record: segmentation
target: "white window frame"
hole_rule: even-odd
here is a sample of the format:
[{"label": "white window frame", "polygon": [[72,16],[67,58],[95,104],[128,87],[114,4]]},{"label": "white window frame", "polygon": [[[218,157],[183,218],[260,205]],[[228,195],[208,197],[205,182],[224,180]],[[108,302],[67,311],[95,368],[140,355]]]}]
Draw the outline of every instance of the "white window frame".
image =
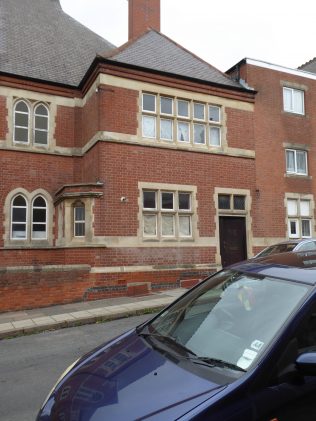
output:
[{"label": "white window frame", "polygon": [[[142,111],[145,113],[156,114],[157,112],[157,95],[151,93],[143,92],[142,95]],[[149,110],[145,110],[144,107],[144,98],[145,94],[147,96],[151,96],[155,98],[155,110],[153,111]]]},{"label": "white window frame", "polygon": [[[47,224],[48,218],[48,205],[47,201],[45,197],[41,195],[38,195],[33,198],[32,202],[30,220],[31,234],[31,239],[35,241],[43,241],[48,239],[48,222]],[[45,201],[45,208],[36,206],[35,209],[45,209],[45,223],[39,222],[41,223],[36,222],[34,223],[33,215],[34,205],[35,200],[40,197]],[[37,238],[33,236],[33,225],[35,225],[36,224],[45,225],[45,237]]]},{"label": "white window frame", "polygon": [[[288,174],[307,175],[308,175],[308,167],[307,152],[306,150],[296,149],[291,149],[287,148],[286,151],[286,173]],[[306,172],[301,172],[298,170],[297,163],[297,154],[300,153],[304,153],[305,158],[305,162]],[[294,171],[290,171],[288,168],[288,153],[293,153],[294,155]]]},{"label": "white window frame", "polygon": [[[179,119],[190,120],[191,114],[191,105],[190,107],[191,102],[188,100],[180,98],[178,98],[176,99],[177,103],[177,116]],[[179,114],[179,110],[178,103],[181,102],[187,103],[188,109],[188,115],[186,116]]]},{"label": "white window frame", "polygon": [[[289,238],[300,238],[299,220],[298,218],[288,218],[288,232]],[[291,231],[291,222],[295,222],[296,232],[292,234]]]},{"label": "white window frame", "polygon": [[[160,111],[160,115],[167,116],[173,116],[174,114],[174,98],[166,96],[161,95],[159,99]],[[171,113],[166,113],[162,112],[162,99],[164,99],[171,100],[172,102],[172,108]]]},{"label": "white window frame", "polygon": [[[174,123],[172,119],[164,118],[160,118],[160,139],[165,140],[171,142],[173,141]],[[166,121],[171,122],[171,136],[170,138],[162,136],[162,125],[161,123],[162,121]]]},{"label": "white window frame", "polygon": [[[305,115],[305,91],[300,89],[296,89],[288,87],[283,87],[283,108],[285,112],[287,112],[301,115]],[[302,110],[300,111],[299,112],[296,108],[295,93],[301,93],[302,97]],[[291,104],[289,107],[286,103],[286,91],[291,97]]]},{"label": "white window frame", "polygon": [[[288,227],[288,238],[312,238],[312,223],[313,217],[311,207],[311,200],[302,198],[294,197],[287,197],[286,206],[287,211]],[[309,221],[309,226],[310,236],[303,235],[302,221]],[[301,202],[308,202],[309,210],[309,215],[304,214],[301,210]],[[296,215],[293,213],[289,214],[289,205],[288,205],[290,201],[295,202],[295,207],[294,204],[291,206],[296,208]],[[290,227],[291,222],[295,222],[296,226],[296,232],[292,234]]]},{"label": "white window frame", "polygon": [[[208,107],[208,120],[211,124],[215,125],[213,124],[219,124],[217,125],[221,124],[221,107],[216,105],[209,104]],[[210,110],[211,108],[215,108],[218,109],[219,119],[217,120],[212,120],[210,117],[210,113],[211,115]]]},{"label": "white window frame", "polygon": [[[14,103],[13,114],[13,132],[14,130],[13,137],[13,142],[17,144],[29,145],[30,143],[30,130],[31,114],[31,110],[29,105],[25,100],[21,99],[19,99]],[[16,129],[20,129],[18,128],[27,129],[27,142],[16,140]],[[28,123],[26,128],[26,126],[22,126],[16,125],[16,114],[20,114],[27,115],[28,117]],[[17,106],[21,103],[25,104],[28,110],[27,112],[19,111],[16,110]]]},{"label": "white window frame", "polygon": [[[74,204],[73,209],[73,237],[76,238],[85,238],[86,234],[86,211],[85,204],[81,203],[83,204],[78,205]],[[76,209],[78,208],[83,208],[84,210],[84,218],[83,220],[79,219],[76,219]],[[84,235],[76,235],[76,226],[79,225],[79,224],[84,226]]]},{"label": "white window frame", "polygon": [[[47,106],[43,103],[38,103],[34,106],[33,121],[33,143],[38,146],[48,146],[49,140],[49,110]],[[36,117],[40,117],[48,119],[47,120],[47,130],[45,129],[41,129],[36,127]],[[44,143],[36,142],[35,137],[35,135],[36,131],[41,132],[45,132],[46,134],[46,143]],[[43,106],[46,110],[48,115],[44,116],[36,113],[37,109],[41,106]]]},{"label": "white window frame", "polygon": [[[28,240],[29,224],[29,207],[27,198],[22,194],[18,193],[11,199],[10,210],[10,240],[15,241],[24,241]],[[19,222],[13,221],[13,209],[16,208],[26,209],[26,213],[25,222]],[[13,226],[14,224],[19,225],[25,225],[25,237],[14,237],[13,234]],[[25,206],[14,206],[13,204],[15,199],[20,196],[23,198],[25,202]]]},{"label": "white window frame", "polygon": [[[141,134],[142,138],[152,140],[171,143],[172,142],[178,145],[191,145],[197,147],[206,147],[211,150],[215,148],[222,148],[222,142],[223,131],[222,120],[222,106],[179,97],[171,97],[167,95],[157,93],[141,92],[141,107],[142,111],[141,116]],[[148,110],[144,109],[144,95],[154,97],[155,110]],[[161,129],[163,121],[171,121],[171,138],[164,136]],[[172,101],[172,113],[163,113],[161,108],[163,98]],[[179,124],[188,124],[188,140],[180,140]],[[204,134],[203,142],[197,142],[195,139],[195,127],[203,126]],[[219,144],[212,143],[211,138],[211,132],[213,128],[219,131]],[[179,114],[179,102],[187,104],[188,116]],[[215,107],[218,111],[218,120],[210,120],[210,109]],[[194,110],[195,106],[203,106],[203,118],[195,115]],[[152,132],[150,136],[145,132],[146,117],[151,119],[150,131]]]},{"label": "white window frame", "polygon": [[[178,190],[157,189],[143,188],[142,191],[142,232],[143,238],[155,240],[172,239],[176,240],[187,239],[193,239],[193,217],[194,213],[192,209],[192,191]],[[162,224],[163,216],[172,216],[173,220],[173,235],[164,235],[162,231]],[[145,216],[155,216],[155,220],[156,224],[155,229],[156,235],[145,234]],[[180,235],[180,223],[179,221],[181,216],[189,216],[190,220],[189,222],[190,230],[190,235]],[[156,209],[144,207],[144,192],[155,192],[155,201]],[[169,193],[173,195],[173,209],[162,208],[162,193]],[[189,194],[190,205],[190,209],[179,209],[179,194],[184,193]]]},{"label": "white window frame", "polygon": [[[32,104],[28,101],[24,99],[18,99],[14,102],[13,109],[13,144],[41,147],[46,148],[49,146],[50,127],[50,111],[49,107],[46,103],[42,102],[37,102]],[[17,113],[20,114],[28,115],[28,119],[27,134],[28,142],[20,141],[16,140],[16,129],[21,128],[26,129],[26,126],[19,126],[15,124],[16,120],[15,118]],[[36,117],[47,117],[47,130],[36,128],[35,123]],[[35,131],[43,131],[47,133],[47,143],[40,143],[35,141]],[[47,116],[44,116],[36,114],[36,109],[40,106],[44,106],[47,112]],[[28,107],[28,112],[16,111],[16,108],[19,103],[23,103]]]}]

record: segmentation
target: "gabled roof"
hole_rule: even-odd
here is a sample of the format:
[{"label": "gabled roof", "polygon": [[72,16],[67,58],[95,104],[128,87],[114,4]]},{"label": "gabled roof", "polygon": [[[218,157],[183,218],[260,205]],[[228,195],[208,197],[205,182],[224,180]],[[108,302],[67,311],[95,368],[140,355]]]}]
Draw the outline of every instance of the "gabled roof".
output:
[{"label": "gabled roof", "polygon": [[303,70],[311,73],[315,73],[316,75],[316,58],[314,58],[304,64],[298,67],[299,70]]},{"label": "gabled roof", "polygon": [[157,71],[200,80],[229,87],[244,88],[237,82],[233,80],[223,73],[159,32],[150,29],[139,37],[128,42],[118,49],[111,52],[103,56],[108,59],[117,62]]},{"label": "gabled roof", "polygon": [[112,50],[114,46],[72,18],[63,11],[58,0],[0,0],[0,72],[73,86],[78,86],[83,77],[97,54]]}]

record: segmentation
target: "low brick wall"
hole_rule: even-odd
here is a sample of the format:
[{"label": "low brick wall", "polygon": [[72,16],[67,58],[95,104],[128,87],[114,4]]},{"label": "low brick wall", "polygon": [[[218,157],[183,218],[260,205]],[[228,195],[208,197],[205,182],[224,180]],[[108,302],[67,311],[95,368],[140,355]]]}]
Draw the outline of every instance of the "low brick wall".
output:
[{"label": "low brick wall", "polygon": [[60,304],[82,301],[95,300],[120,296],[136,296],[147,295],[154,292],[182,287],[189,288],[193,286],[211,272],[204,271],[171,270],[156,270],[148,272],[112,273],[92,273],[90,265],[51,265],[5,267],[0,268],[0,313],[4,312],[43,307]]}]

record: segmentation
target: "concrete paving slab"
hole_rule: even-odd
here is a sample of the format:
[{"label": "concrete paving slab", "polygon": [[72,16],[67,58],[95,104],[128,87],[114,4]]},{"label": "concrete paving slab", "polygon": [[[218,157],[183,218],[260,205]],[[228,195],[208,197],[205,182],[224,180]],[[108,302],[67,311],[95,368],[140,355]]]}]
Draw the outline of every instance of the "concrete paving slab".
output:
[{"label": "concrete paving slab", "polygon": [[24,320],[12,322],[12,326],[13,325],[15,329],[22,329],[27,328],[34,327],[36,326],[34,322],[30,319],[25,319],[27,320]]},{"label": "concrete paving slab", "polygon": [[69,314],[74,317],[74,318],[79,320],[80,319],[91,317],[91,313],[90,312],[86,310],[81,310],[83,311],[77,311]]},{"label": "concrete paving slab", "polygon": [[68,321],[75,320],[75,319],[71,314],[66,313],[62,314],[52,315],[51,317],[58,322]]},{"label": "concrete paving slab", "polygon": [[0,325],[0,332],[7,332],[14,329],[14,327],[12,323],[3,323],[1,324]]},{"label": "concrete paving slab", "polygon": [[51,317],[47,316],[48,317],[40,317],[32,319],[36,326],[53,325],[59,323]]}]

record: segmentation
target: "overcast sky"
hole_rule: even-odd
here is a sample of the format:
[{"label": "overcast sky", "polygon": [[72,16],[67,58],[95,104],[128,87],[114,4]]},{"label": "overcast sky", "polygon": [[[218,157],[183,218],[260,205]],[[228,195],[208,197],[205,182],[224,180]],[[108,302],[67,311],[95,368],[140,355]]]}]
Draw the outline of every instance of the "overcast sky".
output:
[{"label": "overcast sky", "polygon": [[[292,68],[296,68],[316,56],[316,48],[315,44],[316,34],[316,0],[267,0],[263,1],[253,0],[161,0],[161,32],[224,72],[242,59],[248,57]],[[128,40],[128,0],[59,0],[64,11],[118,47]]]}]

